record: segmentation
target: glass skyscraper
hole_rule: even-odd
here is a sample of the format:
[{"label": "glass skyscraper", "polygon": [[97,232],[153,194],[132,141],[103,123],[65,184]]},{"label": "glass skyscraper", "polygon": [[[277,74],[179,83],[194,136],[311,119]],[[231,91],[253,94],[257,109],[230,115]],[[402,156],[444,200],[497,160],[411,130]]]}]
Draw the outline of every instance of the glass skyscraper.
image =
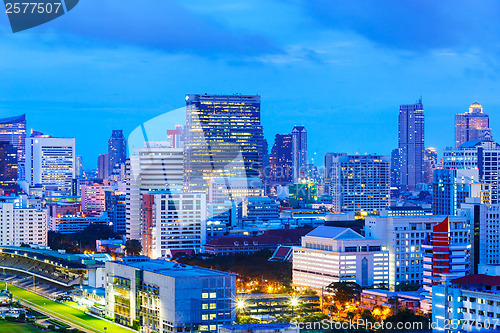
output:
[{"label": "glass skyscraper", "polygon": [[4,190],[4,192],[17,192],[18,169],[17,156],[18,150],[12,145],[8,142],[4,141],[0,141],[0,188]]},{"label": "glass skyscraper", "polygon": [[123,134],[123,130],[113,130],[110,138],[108,141],[108,161],[109,165],[108,170],[108,176],[118,173],[118,175],[122,164],[125,164],[127,155],[127,146],[126,139]]},{"label": "glass skyscraper", "polygon": [[270,174],[272,182],[284,185],[292,182],[292,138],[291,134],[276,134],[275,137],[274,144],[271,150],[270,163]]},{"label": "glass skyscraper", "polygon": [[26,118],[24,113],[23,115],[12,117],[0,119],[0,142],[8,142],[17,149],[18,173],[19,179],[25,179],[24,169],[25,155],[26,124]]},{"label": "glass skyscraper", "polygon": [[214,178],[244,178],[248,179],[262,176],[263,154],[263,130],[260,118],[260,96],[236,95],[197,95],[191,94],[186,96],[185,156],[185,188],[191,192],[207,192],[210,180]]},{"label": "glass skyscraper", "polygon": [[421,99],[416,104],[400,105],[399,118],[399,163],[399,178],[401,185],[408,189],[414,189],[416,185],[424,182],[424,111]]},{"label": "glass skyscraper", "polygon": [[307,171],[307,132],[304,126],[295,126],[292,131],[292,147],[293,181],[294,183],[298,182],[299,178],[304,177]]}]

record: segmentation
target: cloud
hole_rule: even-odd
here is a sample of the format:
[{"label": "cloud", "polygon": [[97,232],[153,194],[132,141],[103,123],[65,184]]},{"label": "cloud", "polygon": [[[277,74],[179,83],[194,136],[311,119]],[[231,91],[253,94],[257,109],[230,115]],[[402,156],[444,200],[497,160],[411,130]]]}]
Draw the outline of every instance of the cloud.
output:
[{"label": "cloud", "polygon": [[62,17],[38,28],[32,29],[30,33],[53,32],[65,36],[69,43],[76,35],[91,42],[100,42],[104,44],[118,45],[122,44],[155,49],[159,51],[191,53],[212,58],[217,58],[221,55],[256,55],[280,53],[281,49],[271,38],[242,29],[230,29],[209,16],[188,10],[172,0],[143,1],[127,0],[100,0],[98,1],[83,1],[73,10]]},{"label": "cloud", "polygon": [[375,0],[347,1],[315,0],[316,1],[299,0],[306,12],[324,27],[335,30],[344,30],[353,31],[376,43],[387,47],[418,52],[425,52],[434,50],[453,49],[464,50],[477,46],[486,50],[499,51],[497,41],[500,36],[500,27],[497,23],[499,19],[500,3],[489,0],[482,1],[450,0],[437,1],[433,0],[406,1],[396,0],[379,1]]}]

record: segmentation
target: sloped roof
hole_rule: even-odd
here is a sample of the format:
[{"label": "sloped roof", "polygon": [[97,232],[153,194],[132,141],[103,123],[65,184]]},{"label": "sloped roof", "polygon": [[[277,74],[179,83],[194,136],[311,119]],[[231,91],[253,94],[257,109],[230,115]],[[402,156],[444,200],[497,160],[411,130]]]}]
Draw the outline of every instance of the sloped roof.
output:
[{"label": "sloped roof", "polygon": [[[259,245],[260,246],[295,245],[300,244],[301,238],[313,229],[309,228],[296,228],[294,229],[274,229],[265,231],[262,235],[256,236],[244,236],[222,237],[215,238],[210,240],[205,243],[205,247],[242,246],[240,247],[249,246],[254,246],[255,241],[255,246]],[[244,245],[246,241],[248,245]]]},{"label": "sloped roof", "polygon": [[500,284],[500,276],[492,276],[484,274],[473,274],[455,279],[451,281],[452,283],[466,285],[480,285],[495,286],[499,286]]},{"label": "sloped roof", "polygon": [[326,226],[319,226],[309,233],[308,232],[307,236],[327,238],[335,239],[340,240],[340,239],[347,240],[352,240],[363,239],[364,237],[356,232],[349,228],[336,227]]}]

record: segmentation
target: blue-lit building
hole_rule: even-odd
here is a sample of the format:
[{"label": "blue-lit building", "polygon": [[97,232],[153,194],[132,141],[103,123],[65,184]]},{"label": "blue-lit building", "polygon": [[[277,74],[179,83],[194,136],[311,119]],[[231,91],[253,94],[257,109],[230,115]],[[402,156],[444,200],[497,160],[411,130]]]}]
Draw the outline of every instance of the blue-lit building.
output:
[{"label": "blue-lit building", "polygon": [[24,113],[23,115],[12,117],[0,119],[0,142],[9,142],[17,151],[18,175],[19,179],[25,179],[24,169],[25,155],[26,124],[26,117]]},{"label": "blue-lit building", "polygon": [[185,189],[190,192],[203,192],[208,193],[208,185],[211,178],[251,178],[262,177],[263,159],[264,149],[263,130],[260,117],[260,96],[236,95],[199,95],[191,94],[186,96],[185,157],[184,161],[185,175]]},{"label": "blue-lit building", "polygon": [[108,141],[108,161],[109,165],[108,170],[108,176],[111,176],[113,174],[119,174],[121,167],[121,165],[125,164],[127,156],[127,143],[125,138],[123,134],[123,130],[113,130],[110,138]]},{"label": "blue-lit building", "polygon": [[18,151],[13,145],[8,142],[3,141],[2,143],[0,140],[0,189],[7,193],[17,192],[18,188],[18,162],[17,155]]},{"label": "blue-lit building", "polygon": [[112,224],[114,231],[118,233],[122,234],[126,233],[126,197],[125,193],[106,191],[105,194],[105,203],[106,211],[108,214],[109,219]]}]

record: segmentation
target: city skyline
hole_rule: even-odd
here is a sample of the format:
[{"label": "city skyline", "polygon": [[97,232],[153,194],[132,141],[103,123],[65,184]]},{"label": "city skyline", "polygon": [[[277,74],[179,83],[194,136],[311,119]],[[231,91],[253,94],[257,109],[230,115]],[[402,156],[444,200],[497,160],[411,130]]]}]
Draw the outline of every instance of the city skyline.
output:
[{"label": "city skyline", "polygon": [[[455,25],[465,13],[486,23],[494,21],[488,13],[497,5],[462,4],[463,8],[440,18],[440,33],[434,34],[420,21],[407,29],[372,28],[378,16],[401,27],[387,12],[395,11],[398,17],[409,18],[418,15],[433,23],[446,8],[446,4],[426,2],[415,8],[385,5],[374,8],[372,14],[364,18],[357,9],[346,4],[264,1],[230,5],[217,1],[208,6],[201,1],[186,3],[152,1],[139,9],[132,9],[133,3],[127,0],[117,9],[124,20],[109,26],[105,17],[113,16],[105,0],[101,13],[89,3],[80,3],[77,9],[51,23],[17,34],[11,33],[6,17],[0,17],[0,31],[5,32],[4,79],[0,84],[2,116],[7,117],[27,113],[28,127],[60,137],[76,137],[78,155],[82,155],[85,168],[95,168],[97,156],[106,152],[106,140],[113,129],[122,128],[126,134],[145,121],[181,106],[186,93],[259,94],[262,98],[262,120],[265,138],[271,143],[276,133],[285,133],[296,125],[304,125],[309,131],[309,152],[322,156],[325,152],[374,153],[387,155],[397,144],[397,137],[379,134],[397,130],[396,113],[400,104],[413,103],[421,94],[426,108],[426,143],[441,152],[444,147],[453,145],[454,135],[453,120],[455,114],[464,112],[475,99],[491,117],[491,129],[500,128],[500,119],[494,115],[500,104],[496,93],[497,81],[494,38],[496,28],[483,35],[486,24],[476,28],[467,24]],[[198,23],[206,38],[188,24],[194,21]],[[165,13],[170,20],[160,20],[156,13]],[[278,19],[272,13],[276,11],[287,13]],[[185,40],[200,40],[194,46]],[[130,26],[144,27],[132,32]],[[97,129],[89,136],[89,127]],[[132,33],[119,34],[120,29]],[[212,77],[207,81],[199,78]]]}]

